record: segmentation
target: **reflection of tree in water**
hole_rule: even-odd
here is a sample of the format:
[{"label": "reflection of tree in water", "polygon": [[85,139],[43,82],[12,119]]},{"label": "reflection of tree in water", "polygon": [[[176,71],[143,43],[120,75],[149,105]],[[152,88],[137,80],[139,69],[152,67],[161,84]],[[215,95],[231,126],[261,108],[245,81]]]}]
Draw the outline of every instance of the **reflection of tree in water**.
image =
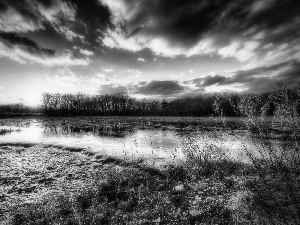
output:
[{"label": "reflection of tree in water", "polygon": [[80,134],[84,134],[91,133],[98,136],[102,136],[107,137],[107,136],[124,138],[128,135],[133,133],[134,132],[134,128],[130,126],[118,123],[117,123],[112,124],[90,125],[78,125],[68,124],[64,125],[62,124],[50,125],[46,125],[44,128],[43,134],[46,136],[61,136]]}]

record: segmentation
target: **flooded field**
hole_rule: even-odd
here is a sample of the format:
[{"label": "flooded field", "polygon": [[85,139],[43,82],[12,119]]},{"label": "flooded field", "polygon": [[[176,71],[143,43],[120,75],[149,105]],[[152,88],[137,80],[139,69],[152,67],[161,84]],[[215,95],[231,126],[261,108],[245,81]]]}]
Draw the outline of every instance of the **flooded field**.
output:
[{"label": "flooded field", "polygon": [[[143,117],[139,118],[121,117],[85,117],[80,118],[50,118],[28,119],[6,119],[0,121],[0,186],[2,190],[0,194],[0,218],[13,206],[35,202],[39,199],[44,199],[61,194],[70,194],[79,192],[95,180],[95,171],[106,174],[111,170],[123,170],[127,166],[118,167],[122,160],[133,163],[129,167],[143,169],[143,165],[163,168],[170,165],[180,164],[188,157],[199,154],[205,159],[224,158],[241,163],[252,163],[248,154],[260,158],[266,149],[265,141],[260,140],[253,132],[249,131],[241,119],[229,119],[224,120],[212,118],[171,118]],[[268,142],[272,149],[279,150],[285,143],[282,138],[272,138]]]},{"label": "flooded field", "polygon": [[[118,117],[96,118],[86,118],[76,119],[72,118],[36,119],[20,120],[22,119],[13,119],[2,120],[0,126],[0,130],[6,131],[0,138],[0,145],[23,144],[35,144],[53,146],[57,146],[66,149],[71,149],[79,151],[83,150],[102,155],[115,156],[127,159],[138,159],[173,160],[182,159],[183,155],[181,150],[188,144],[195,144],[200,148],[204,148],[212,145],[218,148],[222,148],[223,152],[233,159],[245,162],[249,160],[244,153],[245,144],[255,155],[255,147],[252,143],[253,140],[249,137],[245,139],[248,134],[242,122],[232,119],[228,119],[230,125],[223,129],[220,125],[222,121],[211,118],[126,118]],[[239,138],[243,135],[243,139]]]}]

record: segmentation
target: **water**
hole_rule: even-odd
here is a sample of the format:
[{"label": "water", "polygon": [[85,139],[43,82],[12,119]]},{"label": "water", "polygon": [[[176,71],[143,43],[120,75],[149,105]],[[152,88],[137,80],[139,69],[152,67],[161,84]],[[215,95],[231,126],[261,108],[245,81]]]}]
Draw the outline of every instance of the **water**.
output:
[{"label": "water", "polygon": [[[249,156],[245,153],[247,152],[259,158],[265,147],[258,139],[253,140],[246,131],[237,130],[238,132],[231,131],[215,132],[212,130],[207,130],[199,129],[199,126],[185,126],[185,127],[167,124],[163,126],[158,123],[154,123],[146,121],[119,121],[115,122],[111,121],[98,123],[85,120],[82,120],[78,123],[73,121],[56,119],[54,120],[32,120],[24,121],[20,120],[0,124],[0,129],[11,129],[15,131],[4,135],[0,136],[0,144],[41,144],[58,146],[66,148],[81,148],[97,154],[121,157],[128,159],[139,159],[137,158],[172,160],[183,160],[185,155],[185,150],[190,149],[194,151],[206,151],[213,156],[227,155],[226,157],[243,162],[250,162]],[[275,148],[278,148],[278,142],[274,141],[270,144]]]}]

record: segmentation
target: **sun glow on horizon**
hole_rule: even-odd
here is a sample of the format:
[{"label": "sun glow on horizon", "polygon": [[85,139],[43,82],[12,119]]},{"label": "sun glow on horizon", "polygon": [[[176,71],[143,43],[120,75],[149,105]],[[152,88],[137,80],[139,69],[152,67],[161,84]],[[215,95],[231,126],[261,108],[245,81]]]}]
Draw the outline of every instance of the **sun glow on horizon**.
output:
[{"label": "sun glow on horizon", "polygon": [[40,105],[42,102],[42,94],[31,94],[31,95],[25,98],[24,99],[24,105],[32,107],[36,107]]}]

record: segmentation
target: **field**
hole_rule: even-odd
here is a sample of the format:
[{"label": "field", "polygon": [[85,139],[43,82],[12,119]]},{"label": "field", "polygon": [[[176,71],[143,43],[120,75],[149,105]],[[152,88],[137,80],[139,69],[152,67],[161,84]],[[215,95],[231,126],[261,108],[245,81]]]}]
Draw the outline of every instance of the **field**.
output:
[{"label": "field", "polygon": [[[0,198],[0,217],[4,224],[250,224],[298,224],[300,212],[299,172],[299,156],[297,148],[298,136],[295,128],[298,121],[289,119],[284,122],[278,118],[242,118],[142,117],[104,117],[40,118],[33,119],[9,119],[1,120],[0,153],[1,157],[0,180],[1,191]],[[243,161],[227,153],[234,150],[247,156],[248,161]],[[120,151],[103,151],[114,143],[121,143]],[[256,147],[255,152],[246,143],[253,142]],[[138,154],[139,149],[144,154]],[[275,151],[274,142],[277,147]]]}]

